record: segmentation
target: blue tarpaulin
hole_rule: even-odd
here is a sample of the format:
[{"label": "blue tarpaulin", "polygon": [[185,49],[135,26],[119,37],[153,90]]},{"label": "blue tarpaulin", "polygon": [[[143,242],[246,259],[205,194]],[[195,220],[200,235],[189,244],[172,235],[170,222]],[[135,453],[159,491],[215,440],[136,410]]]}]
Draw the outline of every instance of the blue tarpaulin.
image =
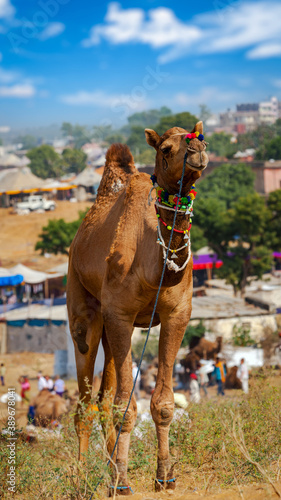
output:
[{"label": "blue tarpaulin", "polygon": [[19,274],[15,274],[17,275],[5,276],[0,277],[0,286],[15,286],[21,284],[24,280],[23,276]]},{"label": "blue tarpaulin", "polygon": [[52,320],[36,318],[32,318],[34,319],[13,320],[9,320],[7,321],[7,325],[13,327],[18,327],[22,328],[26,323],[30,326],[41,327],[45,326],[51,323],[57,326],[61,326],[61,325],[66,323],[65,321],[61,320]]}]

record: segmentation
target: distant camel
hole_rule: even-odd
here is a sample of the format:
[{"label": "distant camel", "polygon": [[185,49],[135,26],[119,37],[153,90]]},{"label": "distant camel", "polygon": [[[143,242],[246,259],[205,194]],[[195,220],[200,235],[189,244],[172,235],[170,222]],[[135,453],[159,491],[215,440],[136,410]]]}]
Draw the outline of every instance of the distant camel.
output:
[{"label": "distant camel", "polygon": [[222,336],[217,337],[215,342],[212,342],[202,337],[197,341],[195,341],[199,343],[190,343],[191,350],[181,362],[182,366],[192,371],[195,371],[200,360],[201,359],[211,360],[215,359],[216,355],[221,351],[222,345]]},{"label": "distant camel", "polygon": [[55,394],[51,394],[48,389],[42,389],[33,401],[33,404],[35,412],[35,418],[36,424],[45,427],[49,425],[53,420],[57,420],[64,414],[68,411],[68,408],[65,400],[59,396]]},{"label": "distant camel", "polygon": [[[179,127],[171,128],[160,137],[154,130],[145,129],[146,140],[156,151],[155,175],[151,181],[148,175],[137,171],[130,151],[126,145],[114,144],[108,149],[104,172],[99,189],[96,202],[85,217],[70,248],[69,270],[67,284],[67,301],[71,334],[74,342],[79,390],[83,402],[88,404],[91,396],[88,387],[92,385],[94,365],[99,343],[102,338],[105,355],[105,361],[100,396],[100,402],[110,390],[116,406],[124,413],[133,386],[131,348],[131,338],[134,327],[148,328],[152,314],[171,231],[177,200],[180,180],[186,155],[186,166],[178,212],[162,288],[160,294],[153,325],[161,324],[159,347],[159,366],[155,389],[151,402],[151,411],[156,427],[158,442],[158,459],[156,488],[174,488],[175,484],[170,466],[168,436],[173,415],[174,401],[172,379],[174,361],[182,340],[191,312],[192,288],[192,261],[189,235],[192,211],[192,201],[196,193],[192,186],[208,163],[202,122],[198,122],[191,134]],[[137,415],[136,399],[133,395],[113,458],[118,467],[120,492],[126,495],[131,493],[127,486],[127,468],[130,437]],[[91,427],[81,419],[81,407],[78,406],[75,421],[79,442],[79,458],[83,458],[87,451]],[[112,455],[116,437],[116,431],[119,427],[118,412],[115,412],[107,442],[108,450]],[[157,191],[155,205],[147,202],[152,187]],[[110,416],[110,402],[106,400]]]}]

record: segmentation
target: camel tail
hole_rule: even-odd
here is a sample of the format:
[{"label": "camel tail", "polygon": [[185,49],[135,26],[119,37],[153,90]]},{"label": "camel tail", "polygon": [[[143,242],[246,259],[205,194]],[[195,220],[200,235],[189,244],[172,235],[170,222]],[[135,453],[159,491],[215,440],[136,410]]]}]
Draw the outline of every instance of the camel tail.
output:
[{"label": "camel tail", "polygon": [[115,194],[122,190],[127,184],[131,176],[138,172],[135,166],[133,157],[127,145],[117,143],[110,146],[106,155],[106,161],[103,176],[98,191],[98,198]]}]

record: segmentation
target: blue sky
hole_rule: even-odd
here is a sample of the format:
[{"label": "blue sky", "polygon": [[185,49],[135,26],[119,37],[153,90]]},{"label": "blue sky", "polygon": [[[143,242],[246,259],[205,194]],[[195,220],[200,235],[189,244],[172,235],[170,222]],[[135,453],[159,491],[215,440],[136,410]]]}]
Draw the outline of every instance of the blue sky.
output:
[{"label": "blue sky", "polygon": [[148,0],[113,2],[102,2],[82,0],[0,0],[0,127],[42,126],[67,121],[83,124],[103,124],[124,125],[127,116],[137,111],[167,105],[175,111],[188,110],[196,114],[199,104],[205,104],[215,112],[234,107],[236,103],[263,100],[275,94],[281,101],[281,0],[243,1],[219,0],[195,2]]}]

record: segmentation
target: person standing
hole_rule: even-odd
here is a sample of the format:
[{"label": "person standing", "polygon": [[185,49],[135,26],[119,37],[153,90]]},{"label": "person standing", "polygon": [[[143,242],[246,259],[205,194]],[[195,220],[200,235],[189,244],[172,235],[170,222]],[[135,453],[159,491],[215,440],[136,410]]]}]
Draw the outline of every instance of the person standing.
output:
[{"label": "person standing", "polygon": [[206,366],[205,366],[200,363],[199,362],[198,368],[199,382],[200,388],[202,388],[206,397],[208,396],[207,387],[209,380],[208,376],[206,372]]},{"label": "person standing", "polygon": [[54,387],[55,393],[61,397],[62,397],[65,390],[65,384],[63,380],[58,376],[60,375],[56,375],[55,380]]},{"label": "person standing", "polygon": [[201,399],[200,394],[200,390],[198,382],[196,373],[192,372],[190,375],[190,402],[199,403]]},{"label": "person standing", "polygon": [[223,396],[225,395],[224,391],[224,387],[226,372],[225,365],[222,363],[221,356],[218,355],[216,358],[215,371],[217,383],[217,395],[221,395]]},{"label": "person standing", "polygon": [[245,394],[248,394],[249,390],[248,383],[249,375],[249,371],[246,363],[244,358],[242,358],[240,362],[240,365],[237,372],[237,376],[240,380],[242,384],[242,389]]},{"label": "person standing", "polygon": [[5,384],[5,380],[6,366],[5,368],[4,363],[1,363],[0,371],[1,385],[4,386]]},{"label": "person standing", "polygon": [[39,392],[43,390],[43,389],[47,389],[47,382],[45,378],[44,376],[43,378],[42,372],[38,372],[37,376],[38,382],[38,390]]},{"label": "person standing", "polygon": [[54,383],[53,380],[48,376],[50,375],[45,375],[45,378],[48,390],[49,390],[51,393],[54,387]]},{"label": "person standing", "polygon": [[134,393],[137,401],[138,400],[140,399],[140,371],[138,374],[138,367],[136,362],[133,362],[132,365],[132,370],[133,382],[137,376],[134,391]]},{"label": "person standing", "polygon": [[22,400],[21,402],[21,406],[23,406],[25,400],[28,404],[29,401],[29,399],[27,396],[26,391],[27,393],[30,389],[30,385],[29,380],[27,376],[22,376],[18,380],[21,385],[21,396]]}]

